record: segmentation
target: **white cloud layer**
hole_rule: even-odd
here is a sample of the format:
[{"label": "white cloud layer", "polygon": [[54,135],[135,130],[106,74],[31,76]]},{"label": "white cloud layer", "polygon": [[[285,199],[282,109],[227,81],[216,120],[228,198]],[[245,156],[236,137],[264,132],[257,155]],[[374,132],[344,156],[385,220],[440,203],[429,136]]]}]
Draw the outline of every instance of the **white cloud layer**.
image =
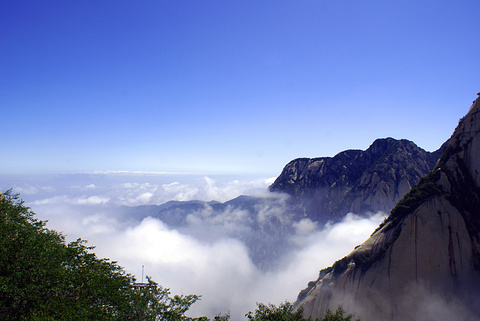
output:
[{"label": "white cloud layer", "polygon": [[49,204],[90,205],[131,206],[161,204],[171,200],[182,201],[196,200],[209,201],[213,200],[223,202],[242,195],[260,195],[265,194],[267,187],[273,183],[274,178],[253,178],[233,179],[223,176],[209,177],[211,176],[159,173],[129,172],[99,172],[92,173],[54,175],[40,179],[36,177],[17,179],[10,177],[1,181],[3,189],[13,188],[32,206]]},{"label": "white cloud layer", "polygon": [[[145,265],[145,273],[176,294],[199,294],[203,298],[192,306],[190,314],[195,316],[204,315],[211,317],[218,313],[230,311],[233,320],[241,320],[248,311],[255,309],[257,302],[279,304],[286,300],[293,302],[300,290],[306,287],[308,282],[317,278],[319,270],[331,265],[367,238],[383,219],[381,213],[365,219],[349,213],[339,224],[328,224],[323,227],[306,218],[293,223],[294,233],[292,240],[298,250],[287,254],[275,270],[266,272],[257,268],[250,258],[247,246],[232,236],[249,227],[238,224],[246,219],[246,212],[233,208],[228,208],[221,214],[214,216],[208,208],[199,213],[187,215],[187,226],[181,229],[171,228],[157,218],[147,217],[139,221],[121,217],[116,206],[123,205],[157,204],[170,200],[214,199],[224,201],[242,194],[263,194],[272,180],[233,180],[220,182],[208,177],[200,177],[186,183],[176,179],[169,182],[147,182],[138,180],[132,175],[131,180],[107,181],[86,179],[81,183],[69,188],[51,186],[48,193],[29,194],[29,204],[41,219],[49,219],[48,227],[66,234],[69,241],[80,237],[88,240],[90,245],[96,246],[95,252],[98,256],[110,258],[118,262],[129,272],[141,279],[141,266]],[[257,220],[266,220],[272,216],[282,219],[280,198],[277,203],[259,209]],[[214,230],[222,229],[215,237],[208,237]],[[39,192],[42,187],[35,187]]]},{"label": "white cloud layer", "polygon": [[[284,258],[283,262],[276,270],[267,272],[259,270],[251,260],[246,246],[236,239],[226,237],[206,241],[170,228],[158,219],[147,217],[135,226],[124,226],[110,213],[100,211],[93,214],[78,212],[78,207],[66,209],[52,219],[49,223],[70,235],[87,239],[90,245],[95,245],[97,255],[114,259],[131,273],[141,278],[141,266],[145,265],[145,272],[162,285],[171,288],[173,293],[184,294],[194,293],[202,295],[202,299],[193,306],[190,313],[195,316],[204,315],[211,316],[231,310],[233,320],[243,319],[245,313],[256,308],[256,302],[279,304],[286,300],[293,302],[300,291],[307,286],[308,282],[317,278],[319,270],[332,265],[336,260],[341,258],[366,239],[384,218],[381,214],[366,219],[350,214],[339,224],[329,224],[321,229],[309,227],[300,231],[298,238],[299,249]],[[64,216],[65,210],[69,210],[69,217]],[[302,221],[299,225],[310,225]]]}]

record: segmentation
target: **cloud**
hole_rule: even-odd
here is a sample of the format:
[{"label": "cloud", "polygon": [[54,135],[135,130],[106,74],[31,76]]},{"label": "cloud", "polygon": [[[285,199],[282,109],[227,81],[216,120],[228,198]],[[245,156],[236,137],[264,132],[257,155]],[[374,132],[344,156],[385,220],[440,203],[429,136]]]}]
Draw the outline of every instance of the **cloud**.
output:
[{"label": "cloud", "polygon": [[[20,193],[22,195],[37,195],[40,193],[50,193],[55,191],[56,190],[52,187],[46,186],[36,186],[28,184],[23,184],[23,186],[17,186],[15,187],[15,191],[16,193]],[[10,188],[12,187],[7,187]]]},{"label": "cloud", "polygon": [[[110,174],[75,177],[82,182],[63,181],[54,186],[56,190],[61,190],[63,195],[43,193],[32,195],[27,204],[43,219],[48,220],[48,227],[64,233],[69,241],[80,237],[89,241],[98,256],[111,258],[126,268],[127,272],[141,278],[141,266],[145,265],[145,273],[164,286],[171,288],[173,294],[202,294],[202,299],[193,305],[190,314],[194,316],[206,315],[211,317],[218,313],[231,312],[233,320],[243,320],[245,313],[256,308],[256,302],[279,304],[285,300],[294,301],[299,291],[306,287],[308,282],[317,278],[319,270],[331,265],[367,238],[383,219],[381,214],[364,219],[350,213],[340,223],[321,226],[308,219],[294,219],[285,210],[285,198],[278,194],[263,204],[256,204],[256,217],[246,210],[229,205],[220,212],[215,212],[212,207],[207,205],[194,212],[186,213],[184,225],[176,227],[169,226],[158,218],[146,217],[140,220],[124,216],[118,206],[127,205],[159,204],[174,199],[190,200],[195,199],[208,200],[218,198],[223,201],[245,194],[264,196],[271,179],[247,180],[228,180],[201,176],[185,180],[181,177],[159,176],[162,180],[156,181],[146,176],[131,175],[127,177]],[[295,251],[283,253],[275,269],[263,270],[256,265],[249,252],[249,238],[268,235],[268,228],[276,228],[271,222],[280,222],[292,228],[285,235]],[[264,232],[252,230],[252,224],[257,224]]]},{"label": "cloud", "polygon": [[38,193],[39,189],[33,186],[27,185],[26,185],[22,187],[17,187],[16,190],[19,194],[20,193],[24,195],[32,195]]},{"label": "cloud", "polygon": [[308,218],[304,218],[299,221],[294,223],[293,226],[295,229],[298,235],[308,235],[312,232],[317,229],[318,225],[318,223],[317,222],[313,222],[312,220]]},{"label": "cloud", "polygon": [[53,205],[61,204],[72,205],[99,205],[106,204],[110,201],[110,197],[100,196],[84,196],[70,197],[66,195],[60,195],[46,198],[29,202],[29,206]]},{"label": "cloud", "polygon": [[[221,176],[215,177],[182,174],[176,175],[169,173],[125,172],[94,172],[96,173],[73,174],[60,174],[45,178],[53,187],[42,186],[38,179],[33,178],[23,183],[15,182],[14,190],[20,193],[25,200],[33,205],[61,203],[83,205],[90,205],[97,201],[104,205],[119,206],[158,205],[172,200],[181,201],[195,200],[224,202],[242,195],[264,195],[273,178],[237,179],[230,179]],[[62,191],[60,195],[57,191]]]},{"label": "cloud", "polygon": [[73,203],[75,204],[82,205],[96,205],[107,204],[110,200],[110,198],[108,197],[94,196],[91,196],[87,197],[81,197],[73,199]]},{"label": "cloud", "polygon": [[223,202],[227,201],[241,195],[261,195],[265,194],[266,188],[271,184],[272,180],[271,178],[250,180],[233,180],[225,182],[219,182],[208,176],[203,176],[194,185],[190,184],[181,184],[178,182],[174,182],[162,185],[163,192],[170,196],[170,199],[180,201],[186,201],[194,199],[199,200],[209,201],[213,200]]},{"label": "cloud", "polygon": [[[68,217],[64,214],[50,215],[52,224],[67,232],[71,240],[80,237],[89,240],[89,244],[96,246],[95,252],[98,256],[113,258],[130,273],[141,276],[141,266],[145,265],[145,273],[164,286],[170,288],[174,294],[188,294],[193,293],[202,295],[202,299],[193,306],[190,312],[192,316],[206,315],[210,317],[230,310],[234,320],[244,319],[244,314],[256,308],[256,302],[279,304],[286,300],[293,302],[300,291],[307,286],[308,282],[317,278],[319,270],[332,265],[334,261],[349,253],[358,244],[364,241],[382,220],[384,216],[378,215],[365,219],[351,214],[339,223],[316,228],[314,223],[303,220],[296,223],[298,235],[302,240],[296,250],[285,256],[279,266],[274,271],[263,271],[256,266],[249,255],[247,245],[231,235],[252,232],[240,230],[247,226],[239,224],[245,216],[245,212],[229,208],[219,217],[209,216],[208,208],[203,212],[204,218],[191,214],[188,219],[193,220],[188,228],[180,229],[171,228],[159,219],[148,217],[135,224],[124,225],[113,212],[99,211],[86,213],[85,207],[68,208]],[[350,231],[349,238],[345,237],[344,231]],[[223,231],[212,236],[215,229]]]},{"label": "cloud", "polygon": [[[57,195],[59,196],[55,196],[48,198],[46,198],[29,202],[29,206],[34,206],[49,205],[62,204],[67,203],[71,203],[71,200],[68,196],[64,195]],[[19,189],[15,189],[16,192]]]}]

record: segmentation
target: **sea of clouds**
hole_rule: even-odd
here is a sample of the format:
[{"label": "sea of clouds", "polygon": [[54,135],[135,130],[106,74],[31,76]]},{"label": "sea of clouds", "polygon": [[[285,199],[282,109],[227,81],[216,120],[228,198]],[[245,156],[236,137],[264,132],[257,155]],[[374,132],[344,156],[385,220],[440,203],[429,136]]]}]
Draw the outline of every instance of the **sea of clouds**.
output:
[{"label": "sea of clouds", "polygon": [[[230,311],[233,320],[245,319],[243,315],[256,308],[256,302],[279,304],[286,300],[294,302],[298,293],[307,286],[308,282],[317,278],[320,269],[330,266],[367,238],[385,217],[381,213],[364,218],[348,213],[340,223],[321,226],[308,219],[292,222],[295,231],[290,240],[296,244],[295,251],[286,252],[275,269],[266,271],[258,268],[250,258],[247,246],[230,232],[242,228],[242,213],[231,209],[211,218],[206,211],[202,216],[191,214],[189,224],[180,229],[169,226],[158,218],[148,216],[138,219],[129,218],[119,209],[123,206],[158,205],[172,200],[181,201],[195,200],[224,202],[241,195],[271,197],[266,189],[275,179],[269,178],[194,175],[172,173],[112,172],[97,172],[93,173],[69,173],[50,175],[0,175],[1,191],[12,188],[42,220],[48,220],[48,227],[63,233],[69,242],[78,238],[87,239],[88,244],[95,247],[95,254],[116,261],[141,282],[143,265],[145,273],[163,286],[171,289],[173,294],[201,294],[201,300],[194,304],[188,314],[195,316],[206,315],[211,317],[218,313]],[[259,215],[271,215],[272,212],[259,211]],[[216,234],[211,231],[219,229],[223,230]],[[283,215],[276,207],[276,215]]]}]

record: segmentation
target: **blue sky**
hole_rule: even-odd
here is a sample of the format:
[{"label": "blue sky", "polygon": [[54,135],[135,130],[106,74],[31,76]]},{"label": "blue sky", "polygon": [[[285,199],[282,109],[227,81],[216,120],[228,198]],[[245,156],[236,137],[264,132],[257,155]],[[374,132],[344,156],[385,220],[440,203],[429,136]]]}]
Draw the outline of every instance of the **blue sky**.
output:
[{"label": "blue sky", "polygon": [[278,174],[287,162],[298,157],[332,156],[348,148],[365,149],[378,137],[408,138],[427,150],[435,150],[449,137],[479,91],[480,3],[475,1],[144,1],[0,1],[0,108],[2,115],[2,154],[0,158],[0,173],[37,173],[71,171],[167,171],[197,173],[247,173]]}]

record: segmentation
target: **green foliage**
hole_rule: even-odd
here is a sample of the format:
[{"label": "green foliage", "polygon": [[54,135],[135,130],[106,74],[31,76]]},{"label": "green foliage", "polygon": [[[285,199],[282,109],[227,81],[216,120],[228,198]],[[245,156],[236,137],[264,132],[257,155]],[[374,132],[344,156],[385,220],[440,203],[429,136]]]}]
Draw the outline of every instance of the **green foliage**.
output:
[{"label": "green foliage", "polygon": [[94,248],[85,246],[86,241],[80,239],[66,245],[64,236],[45,227],[45,223],[34,218],[34,214],[12,191],[6,191],[0,198],[0,314],[3,320],[207,320],[207,318],[194,319],[184,316],[190,306],[200,298],[196,295],[171,296],[168,289],[163,288],[150,279],[147,287],[139,290],[133,289],[134,278],[125,272],[118,264],[107,259],[100,259],[90,251]]},{"label": "green foliage", "polygon": [[[325,315],[322,319],[317,319],[317,321],[351,321],[354,316],[353,314],[344,315],[345,313],[342,306],[339,306],[336,311],[334,315],[329,308],[327,311]],[[361,321],[357,317],[356,321]]]},{"label": "green foliage", "polygon": [[216,321],[226,321],[230,320],[230,314],[228,311],[227,313],[223,315],[219,314],[216,315],[213,320]]},{"label": "green foliage", "polygon": [[[303,318],[303,308],[301,307],[295,310],[292,304],[286,301],[279,306],[278,307],[272,304],[266,305],[262,303],[257,303],[258,308],[252,313],[250,310],[246,315],[249,320],[260,321],[311,321],[311,318]],[[339,306],[334,314],[328,309],[325,315],[322,319],[317,318],[316,321],[351,321],[354,316],[353,314],[345,315],[345,312],[341,306]],[[356,321],[360,321],[360,319],[356,319]]]},{"label": "green foliage", "polygon": [[284,302],[278,307],[272,304],[266,305],[262,303],[257,303],[257,308],[253,313],[250,311],[245,315],[249,320],[258,321],[301,321],[310,320],[303,318],[303,310],[304,309],[300,308],[295,311],[293,305],[288,302]]},{"label": "green foliage", "polygon": [[431,172],[421,179],[417,185],[413,187],[409,193],[400,201],[392,211],[391,216],[394,220],[396,217],[401,218],[410,213],[430,197],[443,194],[439,186],[434,183],[440,178],[440,174],[439,170]]},{"label": "green foliage", "polygon": [[191,318],[184,315],[193,303],[194,303],[201,298],[197,295],[175,295],[172,297],[168,288],[164,288],[156,283],[149,277],[147,277],[148,283],[146,287],[137,290],[139,295],[135,296],[134,306],[135,308],[135,316],[134,320],[170,320],[174,321],[179,320],[205,320],[209,320],[205,317],[197,318]]}]

